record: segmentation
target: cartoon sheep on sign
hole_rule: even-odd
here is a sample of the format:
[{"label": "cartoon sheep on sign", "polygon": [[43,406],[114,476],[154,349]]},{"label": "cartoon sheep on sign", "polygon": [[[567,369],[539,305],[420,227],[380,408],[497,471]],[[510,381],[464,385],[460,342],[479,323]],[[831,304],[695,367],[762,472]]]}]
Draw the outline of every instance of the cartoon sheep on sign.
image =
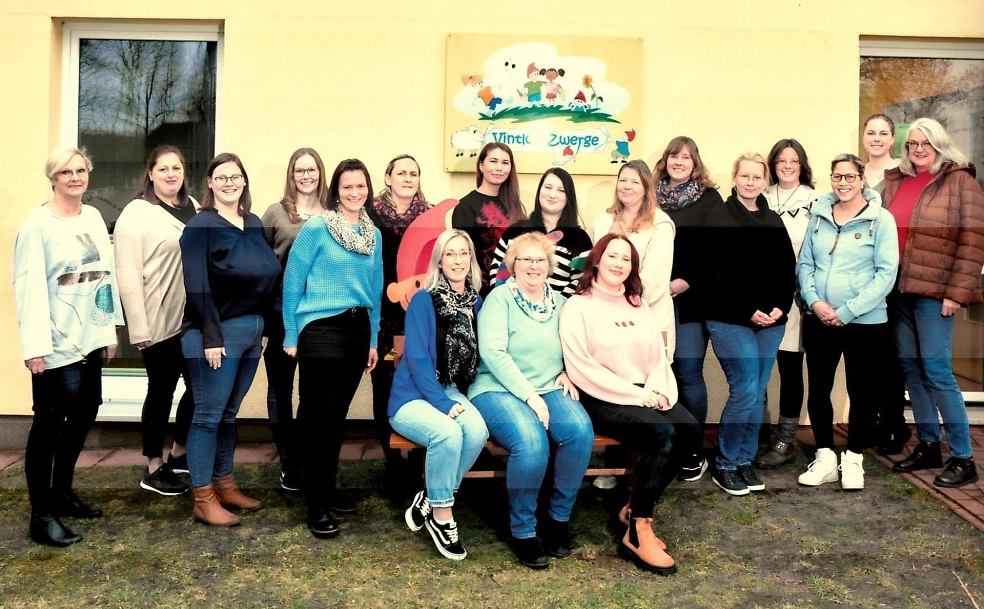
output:
[{"label": "cartoon sheep on sign", "polygon": [[450,139],[451,146],[457,150],[456,157],[463,157],[466,151],[470,151],[469,157],[477,157],[477,152],[483,145],[483,135],[476,125],[471,125],[463,129],[453,132]]}]

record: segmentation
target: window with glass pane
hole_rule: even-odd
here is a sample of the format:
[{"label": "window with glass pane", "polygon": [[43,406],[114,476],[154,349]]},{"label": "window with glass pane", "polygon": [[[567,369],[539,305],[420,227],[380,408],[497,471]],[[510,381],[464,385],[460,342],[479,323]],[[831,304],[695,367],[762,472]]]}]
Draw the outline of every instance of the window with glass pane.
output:
[{"label": "window with glass pane", "polygon": [[[190,194],[200,201],[207,164],[214,154],[216,126],[216,95],[217,41],[80,37],[78,41],[78,141],[91,155],[94,165],[85,202],[99,209],[111,233],[119,214],[140,188],[145,164],[151,150],[164,143],[178,147],[186,158],[185,178]],[[124,328],[121,332],[120,352],[110,366],[120,368],[143,368],[138,349],[132,346]]]},{"label": "window with glass pane", "polygon": [[[894,120],[896,127],[895,157],[900,155],[909,124],[915,119],[923,117],[933,118],[942,124],[958,149],[967,155],[977,168],[978,183],[984,183],[981,173],[984,168],[984,50],[981,45],[967,45],[947,44],[942,47],[924,47],[915,42],[907,49],[901,42],[881,53],[879,49],[862,47],[862,55],[860,69],[860,103],[859,122],[874,113],[884,113]],[[957,313],[953,335],[952,362],[955,375],[965,393],[984,392],[984,308],[980,305],[973,305]],[[984,394],[965,396],[980,402]]]}]

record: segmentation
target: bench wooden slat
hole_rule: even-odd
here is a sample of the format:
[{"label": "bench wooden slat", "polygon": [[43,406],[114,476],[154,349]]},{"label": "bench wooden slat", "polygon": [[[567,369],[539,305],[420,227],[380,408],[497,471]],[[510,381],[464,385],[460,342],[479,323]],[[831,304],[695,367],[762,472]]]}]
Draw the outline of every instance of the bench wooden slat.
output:
[{"label": "bench wooden slat", "polygon": [[[425,448],[409,440],[397,433],[393,432],[390,437],[390,447],[395,449],[404,450],[409,450]],[[598,449],[603,447],[621,445],[618,441],[609,437],[596,434],[592,448]],[[487,448],[491,449],[502,448],[491,440],[486,443]]]}]

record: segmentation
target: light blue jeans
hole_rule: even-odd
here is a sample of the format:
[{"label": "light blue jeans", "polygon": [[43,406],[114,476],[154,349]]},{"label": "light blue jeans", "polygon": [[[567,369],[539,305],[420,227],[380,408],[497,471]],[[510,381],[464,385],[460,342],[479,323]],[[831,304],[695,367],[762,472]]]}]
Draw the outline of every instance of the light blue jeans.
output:
[{"label": "light blue jeans", "polygon": [[401,406],[389,420],[395,431],[410,440],[426,448],[425,471],[428,501],[434,507],[451,507],[454,503],[453,494],[459,487],[461,480],[477,459],[489,436],[484,420],[477,410],[454,385],[444,388],[448,397],[464,406],[465,410],[453,419],[435,408],[424,399],[413,400]]},{"label": "light blue jeans", "polygon": [[507,463],[506,480],[510,511],[510,526],[513,537],[520,539],[536,537],[536,516],[537,498],[546,472],[552,443],[556,446],[553,481],[548,514],[556,521],[565,522],[569,520],[591,453],[594,440],[594,431],[589,417],[580,403],[563,394],[561,389],[542,394],[549,413],[549,431],[545,429],[533,411],[525,402],[508,392],[486,392],[476,396],[471,400],[486,422],[491,437],[510,453]]},{"label": "light blue jeans", "polygon": [[962,394],[954,376],[951,363],[954,316],[945,317],[941,314],[942,300],[905,294],[895,294],[889,301],[899,354],[907,385],[920,440],[924,442],[938,442],[943,440],[938,416],[942,415],[946,429],[949,452],[952,457],[964,459],[973,457],[967,413]]},{"label": "light blue jeans", "polygon": [[758,447],[758,434],[761,424],[767,386],[776,357],[785,329],[785,324],[761,329],[709,320],[706,323],[712,346],[726,376],[729,386],[729,396],[721,415],[719,426],[719,453],[716,464],[719,470],[735,470],[738,466],[751,463]]}]

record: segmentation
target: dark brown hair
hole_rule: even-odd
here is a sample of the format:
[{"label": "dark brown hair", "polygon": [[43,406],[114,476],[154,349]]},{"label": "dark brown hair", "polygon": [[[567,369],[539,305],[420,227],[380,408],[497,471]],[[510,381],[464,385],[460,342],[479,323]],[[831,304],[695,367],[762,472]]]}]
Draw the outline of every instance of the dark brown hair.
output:
[{"label": "dark brown hair", "polygon": [[[154,189],[150,175],[160,158],[167,154],[175,154],[178,158],[183,169],[187,166],[184,156],[177,147],[170,145],[161,145],[152,150],[145,169],[140,190],[136,193],[135,198],[143,199],[153,204],[162,203]],[[182,184],[176,196],[175,207],[182,208],[189,204],[189,198],[186,177],[182,173]]]},{"label": "dark brown hair", "polygon": [[367,194],[366,203],[368,204],[371,200],[373,190],[372,187],[369,172],[364,163],[357,159],[347,159],[340,162],[333,173],[328,190],[328,209],[334,210],[338,208],[340,202],[339,200],[340,178],[343,173],[350,171],[361,171],[365,176],[367,188]]},{"label": "dark brown hair", "polygon": [[249,215],[251,208],[251,198],[249,190],[249,179],[247,174],[240,159],[236,154],[230,153],[220,153],[208,163],[206,174],[205,193],[201,205],[202,210],[215,208],[214,194],[209,184],[209,182],[215,169],[219,166],[226,163],[235,163],[243,176],[243,190],[239,200],[238,212],[241,217],[245,217]]},{"label": "dark brown hair", "polygon": [[660,159],[655,166],[654,177],[656,182],[669,178],[666,168],[669,156],[678,154],[685,149],[689,152],[694,165],[689,181],[699,182],[707,188],[716,189],[717,185],[711,178],[711,174],[702,161],[698,148],[694,140],[686,136],[677,136],[668,143]]},{"label": "dark brown hair", "polygon": [[297,189],[294,174],[294,168],[297,161],[304,156],[311,156],[315,161],[319,176],[317,191],[317,197],[322,208],[327,209],[328,189],[325,180],[325,167],[319,154],[312,148],[300,148],[291,155],[287,168],[286,180],[283,199],[279,202],[289,216],[292,223],[300,223],[302,220],[296,210]]},{"label": "dark brown hair", "polygon": [[499,200],[505,209],[510,225],[526,217],[525,209],[520,198],[518,183],[517,171],[512,150],[508,145],[497,142],[490,142],[483,147],[479,154],[476,166],[476,188],[481,186],[483,182],[483,175],[481,171],[481,165],[491,151],[497,149],[507,153],[510,161],[510,171],[505,182],[499,189]]}]

